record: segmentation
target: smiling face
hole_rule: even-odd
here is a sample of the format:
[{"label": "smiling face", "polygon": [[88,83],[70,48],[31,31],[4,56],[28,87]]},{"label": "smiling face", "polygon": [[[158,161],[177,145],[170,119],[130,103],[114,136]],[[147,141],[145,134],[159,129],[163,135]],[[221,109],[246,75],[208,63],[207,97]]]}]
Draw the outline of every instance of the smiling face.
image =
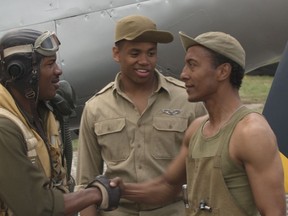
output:
[{"label": "smiling face", "polygon": [[188,100],[191,102],[202,101],[206,100],[217,91],[218,82],[217,77],[217,68],[213,62],[212,57],[209,51],[205,48],[201,46],[196,45],[189,48],[186,53],[185,58],[185,64],[180,77],[185,83],[186,88],[188,95]]},{"label": "smiling face", "polygon": [[154,76],[157,59],[157,43],[144,42],[122,41],[120,45],[113,48],[113,54],[114,60],[120,64],[121,75],[122,73],[121,79],[125,79],[125,83],[128,83],[132,85],[144,85],[149,83],[153,80]]},{"label": "smiling face", "polygon": [[62,71],[59,66],[56,62],[56,55],[52,56],[43,58],[40,64],[39,86],[39,100],[47,100],[51,99],[56,95],[56,91],[59,87],[59,84],[60,76],[62,73]]}]

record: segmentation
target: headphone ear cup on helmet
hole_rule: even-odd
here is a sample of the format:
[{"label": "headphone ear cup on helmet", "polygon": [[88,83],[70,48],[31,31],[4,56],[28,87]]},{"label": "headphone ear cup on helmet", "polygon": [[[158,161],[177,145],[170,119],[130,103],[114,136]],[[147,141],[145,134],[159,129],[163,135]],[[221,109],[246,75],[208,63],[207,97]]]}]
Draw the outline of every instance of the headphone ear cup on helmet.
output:
[{"label": "headphone ear cup on helmet", "polygon": [[25,71],[25,67],[23,63],[19,61],[14,61],[10,63],[9,63],[7,67],[7,71],[8,73],[11,77],[11,78],[15,79],[19,79],[20,78],[24,75]]}]

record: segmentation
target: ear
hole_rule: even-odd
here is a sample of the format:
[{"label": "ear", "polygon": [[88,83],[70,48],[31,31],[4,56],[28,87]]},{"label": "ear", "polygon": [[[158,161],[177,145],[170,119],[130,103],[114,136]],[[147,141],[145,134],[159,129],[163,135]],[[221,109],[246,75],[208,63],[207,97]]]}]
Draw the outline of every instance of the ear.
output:
[{"label": "ear", "polygon": [[112,49],[112,51],[113,59],[117,62],[119,62],[119,55],[120,51],[118,47],[114,46]]},{"label": "ear", "polygon": [[224,80],[229,79],[231,72],[232,69],[231,64],[227,63],[224,63],[220,65],[217,68],[217,77],[219,81],[223,81]]}]

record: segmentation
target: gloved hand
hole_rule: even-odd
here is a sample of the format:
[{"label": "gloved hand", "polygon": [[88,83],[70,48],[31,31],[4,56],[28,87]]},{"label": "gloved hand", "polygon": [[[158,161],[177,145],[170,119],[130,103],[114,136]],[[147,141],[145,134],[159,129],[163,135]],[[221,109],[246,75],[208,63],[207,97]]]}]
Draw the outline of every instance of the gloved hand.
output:
[{"label": "gloved hand", "polygon": [[95,187],[99,188],[102,194],[102,201],[100,205],[99,204],[98,209],[102,210],[109,211],[115,210],[118,206],[121,194],[120,188],[118,187],[110,187],[109,182],[110,184],[110,180],[107,177],[103,175],[98,175],[93,181],[88,184],[86,188]]}]

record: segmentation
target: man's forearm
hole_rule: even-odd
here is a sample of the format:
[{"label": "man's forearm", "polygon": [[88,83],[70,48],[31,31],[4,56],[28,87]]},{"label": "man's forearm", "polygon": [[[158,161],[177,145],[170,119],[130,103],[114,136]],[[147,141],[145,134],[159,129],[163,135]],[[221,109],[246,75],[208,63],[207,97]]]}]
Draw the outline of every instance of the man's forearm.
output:
[{"label": "man's forearm", "polygon": [[83,210],[89,206],[94,206],[102,210],[111,211],[117,208],[118,206],[121,194],[120,188],[118,186],[110,187],[110,181],[107,177],[103,175],[99,175],[86,186],[86,188],[73,193],[67,194],[64,195],[65,215],[71,215]]},{"label": "man's forearm", "polygon": [[91,205],[100,205],[100,204],[102,201],[102,196],[100,190],[97,188],[87,188],[89,189],[82,190],[68,194],[64,194],[65,215],[71,215],[76,213],[81,210],[86,208]]},{"label": "man's forearm", "polygon": [[97,209],[96,205],[92,205],[86,208],[80,212],[80,216],[96,216],[97,214]]},{"label": "man's forearm", "polygon": [[139,203],[152,204],[159,204],[168,203],[175,199],[181,190],[181,185],[171,185],[165,181],[165,179],[161,177],[151,181],[142,183],[126,183],[122,192],[122,197]]}]

